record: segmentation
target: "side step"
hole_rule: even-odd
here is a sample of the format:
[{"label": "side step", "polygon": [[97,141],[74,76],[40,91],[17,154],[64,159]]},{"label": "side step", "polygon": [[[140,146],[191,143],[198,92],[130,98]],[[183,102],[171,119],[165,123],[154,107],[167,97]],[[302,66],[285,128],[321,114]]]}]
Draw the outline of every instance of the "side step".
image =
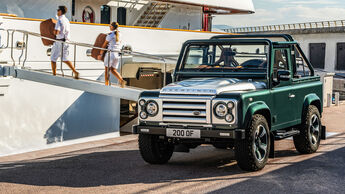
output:
[{"label": "side step", "polygon": [[294,136],[299,134],[301,132],[297,130],[282,131],[278,130],[275,135],[274,138],[275,136],[275,140],[280,140]]}]

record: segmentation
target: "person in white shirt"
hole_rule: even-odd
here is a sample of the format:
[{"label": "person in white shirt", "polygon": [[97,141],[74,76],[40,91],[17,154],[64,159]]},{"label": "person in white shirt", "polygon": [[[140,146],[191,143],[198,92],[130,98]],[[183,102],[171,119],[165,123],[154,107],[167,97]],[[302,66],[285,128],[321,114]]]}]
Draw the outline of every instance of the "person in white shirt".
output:
[{"label": "person in white shirt", "polygon": [[[107,36],[102,48],[106,48],[110,50],[111,51],[107,51],[107,52],[104,59],[105,73],[105,84],[109,86],[109,77],[108,73],[109,71],[118,79],[121,86],[122,87],[126,86],[126,82],[118,72],[117,70],[119,67],[120,57],[119,53],[121,50],[120,31],[119,33],[118,27],[118,23],[116,22],[112,22],[109,26],[111,31]],[[103,55],[105,51],[103,49],[97,59],[101,60]]]},{"label": "person in white shirt", "polygon": [[56,42],[54,42],[51,53],[51,63],[53,75],[56,75],[56,62],[60,56],[63,62],[66,63],[73,72],[74,76],[77,80],[79,78],[79,74],[75,69],[72,64],[68,59],[69,55],[69,44],[61,42],[68,42],[70,39],[70,23],[65,14],[67,11],[67,7],[63,6],[59,6],[57,13],[58,20],[55,26],[54,34],[56,35],[56,40],[59,40]]}]

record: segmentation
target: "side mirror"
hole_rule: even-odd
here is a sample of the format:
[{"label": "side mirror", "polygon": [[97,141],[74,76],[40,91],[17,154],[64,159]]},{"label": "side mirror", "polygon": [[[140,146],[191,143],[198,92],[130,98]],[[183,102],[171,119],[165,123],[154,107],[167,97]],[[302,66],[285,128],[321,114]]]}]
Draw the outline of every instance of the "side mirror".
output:
[{"label": "side mirror", "polygon": [[279,70],[277,73],[277,77],[279,82],[282,81],[289,81],[291,76],[290,71],[286,70]]}]

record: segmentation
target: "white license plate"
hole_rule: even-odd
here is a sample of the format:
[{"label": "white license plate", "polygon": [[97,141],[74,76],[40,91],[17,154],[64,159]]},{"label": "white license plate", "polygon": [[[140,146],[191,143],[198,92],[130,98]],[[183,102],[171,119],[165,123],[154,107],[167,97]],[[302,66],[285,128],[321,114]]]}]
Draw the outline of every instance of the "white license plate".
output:
[{"label": "white license plate", "polygon": [[199,138],[201,137],[200,132],[200,130],[184,129],[167,129],[166,134],[168,137],[172,137],[187,138]]}]

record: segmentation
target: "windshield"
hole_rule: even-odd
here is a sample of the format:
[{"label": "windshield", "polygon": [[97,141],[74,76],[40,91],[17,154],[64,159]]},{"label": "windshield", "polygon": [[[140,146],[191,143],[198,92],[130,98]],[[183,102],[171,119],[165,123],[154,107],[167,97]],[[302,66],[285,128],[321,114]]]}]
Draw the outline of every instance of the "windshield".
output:
[{"label": "windshield", "polygon": [[249,72],[261,74],[267,74],[267,61],[269,49],[268,45],[263,44],[259,43],[251,44],[245,43],[247,44],[236,43],[238,44],[230,44],[204,45],[206,44],[198,45],[190,45],[187,49],[186,54],[181,66],[180,71],[185,72]]}]

